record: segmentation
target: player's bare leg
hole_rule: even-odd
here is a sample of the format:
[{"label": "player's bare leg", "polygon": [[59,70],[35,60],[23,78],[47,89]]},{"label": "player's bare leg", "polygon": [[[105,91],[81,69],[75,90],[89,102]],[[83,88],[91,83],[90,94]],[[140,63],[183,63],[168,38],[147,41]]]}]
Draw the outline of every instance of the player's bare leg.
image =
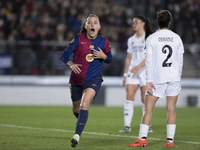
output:
[{"label": "player's bare leg", "polygon": [[158,99],[159,98],[152,95],[147,95],[145,101],[145,112],[142,118],[142,123],[140,124],[139,137],[134,143],[127,145],[127,147],[144,147],[148,145],[147,140],[147,136],[150,124],[151,124],[152,116],[152,112],[156,103]]},{"label": "player's bare leg", "polygon": [[167,101],[166,105],[167,113],[167,140],[166,147],[176,147],[178,146],[173,143],[174,139],[175,132],[176,126],[176,105],[178,97],[179,96],[167,96]]},{"label": "player's bare leg", "polygon": [[152,95],[146,95],[145,106],[145,112],[142,119],[142,124],[146,124],[146,125],[150,126],[152,118],[152,112],[156,103],[158,99],[159,98]]},{"label": "player's bare leg", "polygon": [[[146,86],[141,86],[143,87],[140,87],[141,92],[141,96],[142,108],[142,117],[144,115],[145,109],[145,108],[144,104],[145,100]],[[150,133],[154,132],[153,131],[151,127],[151,126],[150,124],[148,131]]]},{"label": "player's bare leg", "polygon": [[94,97],[96,93],[94,89],[90,88],[87,88],[87,89],[83,91],[82,97],[79,107],[80,105],[80,112],[77,120],[76,127],[75,135],[72,137],[71,141],[71,145],[72,147],[76,147],[79,141],[80,136],[87,122],[88,116],[88,111],[90,104]]}]

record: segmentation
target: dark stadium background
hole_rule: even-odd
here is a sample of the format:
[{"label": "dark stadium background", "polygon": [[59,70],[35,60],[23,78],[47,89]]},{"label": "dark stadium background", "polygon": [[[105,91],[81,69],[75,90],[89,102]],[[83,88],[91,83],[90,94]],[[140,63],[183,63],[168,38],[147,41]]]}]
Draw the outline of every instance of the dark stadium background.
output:
[{"label": "dark stadium background", "polygon": [[200,2],[196,0],[114,0],[33,0],[0,0],[0,75],[34,75],[38,76],[53,75],[70,75],[70,69],[63,64],[59,58],[62,52],[67,47],[68,43],[78,32],[82,23],[88,14],[92,13],[98,15],[100,19],[102,28],[101,29],[100,34],[107,37],[111,43],[113,58],[113,62],[109,65],[103,65],[103,75],[110,76],[122,76],[124,69],[124,61],[126,56],[127,40],[133,33],[132,26],[132,20],[135,15],[143,15],[149,18],[155,31],[157,30],[156,21],[156,12],[162,9],[167,9],[173,14],[173,20],[171,30],[179,34],[184,42],[185,48],[183,78],[200,78],[200,47],[198,43],[200,43]]}]

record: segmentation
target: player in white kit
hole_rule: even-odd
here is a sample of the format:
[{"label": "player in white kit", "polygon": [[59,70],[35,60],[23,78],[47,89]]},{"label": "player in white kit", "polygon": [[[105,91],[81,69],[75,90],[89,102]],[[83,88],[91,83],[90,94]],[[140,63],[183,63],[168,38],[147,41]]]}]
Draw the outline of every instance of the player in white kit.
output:
[{"label": "player in white kit", "polygon": [[[134,105],[135,95],[138,88],[140,87],[141,93],[141,100],[143,104],[145,99],[146,86],[146,82],[145,69],[144,71],[145,65],[145,55],[144,53],[145,41],[148,36],[153,33],[151,25],[149,19],[148,19],[143,16],[135,16],[133,20],[133,28],[135,32],[135,34],[128,39],[128,44],[127,55],[125,63],[124,77],[123,82],[123,86],[126,86],[126,99],[124,105],[124,127],[121,131],[120,129],[119,132],[131,132],[131,128],[130,128],[133,115],[134,111]],[[144,113],[144,103],[142,109]],[[153,132],[151,128],[149,128],[150,130],[148,131]]]},{"label": "player in white kit", "polygon": [[157,12],[157,21],[159,28],[159,30],[147,38],[146,45],[145,68],[147,84],[147,93],[145,103],[145,113],[143,116],[140,126],[139,136],[135,143],[126,146],[131,147],[148,146],[147,139],[148,129],[152,119],[152,112],[155,105],[159,97],[166,97],[167,121],[167,140],[166,147],[178,147],[174,143],[174,138],[176,126],[176,112],[175,112],[177,100],[181,89],[181,78],[183,62],[183,57],[184,49],[182,41],[180,37],[175,33],[169,30],[169,28],[172,18],[171,13],[167,10],[162,10],[159,12]]}]

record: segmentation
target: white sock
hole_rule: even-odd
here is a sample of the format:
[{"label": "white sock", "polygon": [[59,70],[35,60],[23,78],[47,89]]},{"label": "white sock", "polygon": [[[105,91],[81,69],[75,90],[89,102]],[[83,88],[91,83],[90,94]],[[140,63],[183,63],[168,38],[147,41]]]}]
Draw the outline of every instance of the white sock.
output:
[{"label": "white sock", "polygon": [[140,124],[139,137],[139,139],[142,139],[142,137],[147,137],[149,126],[144,124]]},{"label": "white sock", "polygon": [[80,135],[78,134],[74,134],[78,136],[79,139],[80,137]]},{"label": "white sock", "polygon": [[133,115],[134,109],[134,101],[126,100],[125,99],[124,108],[124,126],[126,126],[130,127]]},{"label": "white sock", "polygon": [[167,139],[173,139],[168,141],[173,142],[176,128],[176,124],[167,124]]}]

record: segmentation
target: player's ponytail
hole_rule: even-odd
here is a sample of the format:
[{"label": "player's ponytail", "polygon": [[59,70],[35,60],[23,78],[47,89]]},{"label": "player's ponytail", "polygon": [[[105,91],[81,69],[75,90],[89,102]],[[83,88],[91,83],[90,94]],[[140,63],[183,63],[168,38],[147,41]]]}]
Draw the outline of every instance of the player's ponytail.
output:
[{"label": "player's ponytail", "polygon": [[87,20],[87,18],[82,25],[80,29],[79,34],[80,34],[84,32],[86,32],[85,25],[85,24]]},{"label": "player's ponytail", "polygon": [[145,41],[149,35],[153,33],[152,27],[150,23],[149,19],[143,16],[139,16],[141,15],[134,17],[137,18],[141,20],[141,21],[145,23],[144,27],[145,33]]},{"label": "player's ponytail", "polygon": [[145,36],[145,41],[149,35],[153,33],[153,30],[149,19],[147,17],[145,20],[145,24],[144,28],[146,33]]},{"label": "player's ponytail", "polygon": [[172,20],[172,16],[170,12],[167,10],[162,10],[159,12],[157,12],[157,21],[159,28],[162,28],[160,29],[165,28],[169,28],[169,24]]}]

